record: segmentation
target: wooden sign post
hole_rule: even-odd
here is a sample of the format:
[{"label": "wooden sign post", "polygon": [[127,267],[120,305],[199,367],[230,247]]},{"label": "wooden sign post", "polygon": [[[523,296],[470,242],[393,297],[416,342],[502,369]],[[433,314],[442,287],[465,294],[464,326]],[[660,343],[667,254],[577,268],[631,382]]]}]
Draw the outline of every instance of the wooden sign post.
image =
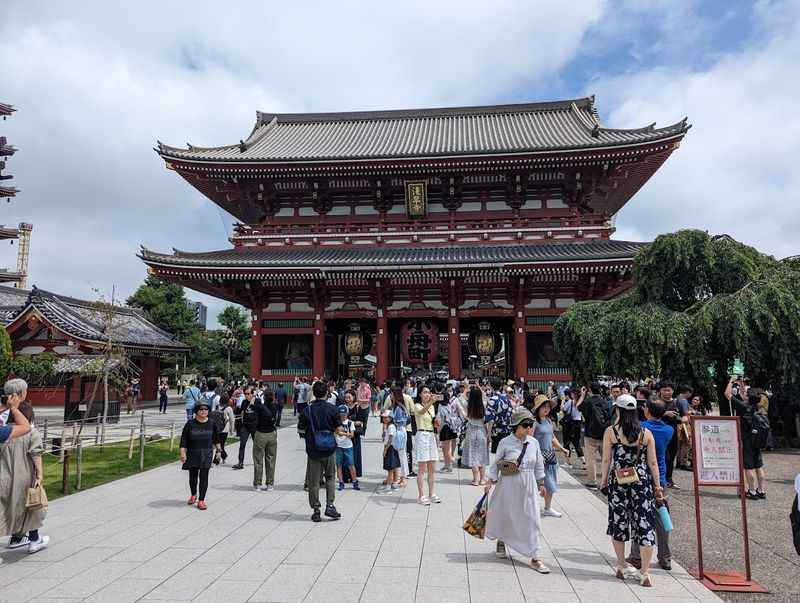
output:
[{"label": "wooden sign post", "polygon": [[[698,558],[698,568],[690,572],[712,591],[745,592],[768,592],[765,588],[752,580],[749,553],[749,544],[742,450],[741,443],[741,421],[739,417],[703,416],[690,416],[693,435],[693,462]],[[744,543],[745,573],[735,572],[709,571],[704,567],[701,520],[700,493],[700,486],[712,486],[738,488],[740,497]]]}]

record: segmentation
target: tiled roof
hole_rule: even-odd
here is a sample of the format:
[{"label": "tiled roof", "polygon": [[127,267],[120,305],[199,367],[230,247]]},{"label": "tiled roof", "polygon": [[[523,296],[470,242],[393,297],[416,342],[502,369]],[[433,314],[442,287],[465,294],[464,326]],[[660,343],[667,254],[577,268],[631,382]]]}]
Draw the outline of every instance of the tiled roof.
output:
[{"label": "tiled roof", "polygon": [[158,143],[158,151],[163,157],[210,162],[274,162],[453,156],[591,149],[653,142],[683,135],[690,128],[685,119],[668,127],[657,129],[652,125],[636,129],[613,129],[602,127],[595,109],[593,97],[579,99],[539,103],[453,108],[341,113],[294,114],[271,114],[258,112],[256,124],[248,138],[238,144],[209,148],[191,146],[184,150]]},{"label": "tiled roof", "polygon": [[201,253],[191,253],[176,250],[174,254],[162,254],[142,248],[140,256],[147,264],[203,268],[279,268],[349,270],[360,267],[367,269],[373,267],[405,269],[416,266],[455,266],[525,264],[594,261],[601,260],[630,259],[645,243],[605,240],[576,243],[558,243],[527,245],[436,247],[425,248],[405,247],[375,247],[365,248],[349,246],[330,248],[289,248],[274,250],[255,247],[244,247]]},{"label": "tiled roof", "polygon": [[5,103],[0,102],[0,116],[5,117],[9,115],[16,110],[13,106]]},{"label": "tiled roof", "polygon": [[148,321],[134,309],[115,306],[111,327],[113,332],[109,334],[104,315],[105,309],[100,309],[96,303],[59,295],[42,290],[35,287],[30,291],[0,286],[0,318],[6,325],[11,323],[30,307],[34,308],[48,321],[59,330],[78,339],[89,342],[103,343],[111,336],[114,342],[125,347],[170,351],[181,351],[189,348],[169,334]]}]

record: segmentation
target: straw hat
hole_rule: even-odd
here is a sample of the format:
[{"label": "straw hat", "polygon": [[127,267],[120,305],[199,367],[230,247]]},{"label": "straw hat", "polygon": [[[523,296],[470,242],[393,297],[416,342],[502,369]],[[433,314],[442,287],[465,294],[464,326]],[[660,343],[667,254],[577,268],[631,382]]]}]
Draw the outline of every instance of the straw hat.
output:
[{"label": "straw hat", "polygon": [[550,399],[544,394],[540,394],[535,397],[533,405],[532,412],[535,416],[538,408],[545,403],[549,403]]}]

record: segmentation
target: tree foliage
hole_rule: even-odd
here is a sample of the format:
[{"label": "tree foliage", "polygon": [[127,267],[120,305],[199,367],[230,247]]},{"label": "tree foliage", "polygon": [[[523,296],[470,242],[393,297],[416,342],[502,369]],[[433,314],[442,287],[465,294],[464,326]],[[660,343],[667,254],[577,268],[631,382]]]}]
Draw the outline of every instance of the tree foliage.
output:
[{"label": "tree foliage", "polygon": [[11,372],[12,358],[12,346],[10,337],[4,327],[0,327],[0,378],[3,382],[7,379]]},{"label": "tree foliage", "polygon": [[589,301],[576,304],[560,317],[554,327],[554,343],[563,361],[569,365],[577,379],[587,380],[599,374],[639,378],[654,375],[666,376],[712,390],[713,385],[720,388],[734,359],[740,359],[753,382],[773,385],[790,384],[800,381],[800,365],[797,360],[800,349],[800,262],[792,259],[779,261],[726,236],[713,237],[699,230],[685,230],[661,236],[636,254],[633,267],[633,288],[626,294],[610,301]]},{"label": "tree foliage", "polygon": [[184,339],[199,330],[199,326],[195,320],[193,311],[188,307],[183,288],[176,284],[162,279],[151,274],[146,277],[144,284],[139,287],[136,292],[127,299],[127,304],[132,307],[142,308],[147,319],[159,327],[174,335],[180,340]]},{"label": "tree foliage", "polygon": [[37,387],[51,385],[56,376],[55,367],[57,360],[57,356],[50,353],[44,353],[40,354],[32,355],[19,354],[12,359],[11,364],[11,373],[16,377],[24,379],[30,387]]}]

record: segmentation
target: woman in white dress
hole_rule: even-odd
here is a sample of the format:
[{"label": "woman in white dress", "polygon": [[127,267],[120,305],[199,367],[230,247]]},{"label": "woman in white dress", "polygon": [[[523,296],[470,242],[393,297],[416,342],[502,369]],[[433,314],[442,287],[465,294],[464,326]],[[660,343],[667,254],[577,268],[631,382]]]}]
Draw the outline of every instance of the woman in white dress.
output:
[{"label": "woman in white dress", "polygon": [[[543,459],[538,442],[532,435],[534,420],[532,413],[520,405],[514,410],[511,421],[512,434],[504,438],[499,442],[494,463],[489,467],[486,491],[489,495],[486,529],[486,537],[497,540],[496,555],[500,558],[507,558],[506,545],[531,560],[529,565],[539,573],[547,574],[551,571],[538,557],[541,536],[540,515],[544,493],[544,483],[545,471]],[[513,475],[502,475],[497,464],[502,461],[512,461],[518,463],[519,471]]]}]

